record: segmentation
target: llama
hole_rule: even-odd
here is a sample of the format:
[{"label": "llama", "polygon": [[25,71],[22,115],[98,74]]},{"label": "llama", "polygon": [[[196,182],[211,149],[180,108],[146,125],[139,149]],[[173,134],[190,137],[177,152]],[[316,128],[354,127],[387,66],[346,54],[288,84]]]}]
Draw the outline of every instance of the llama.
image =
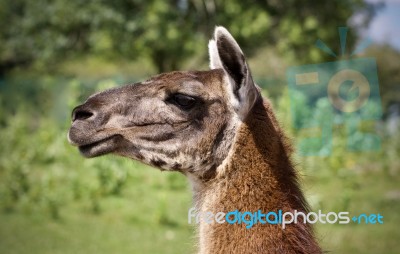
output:
[{"label": "llama", "polygon": [[[197,211],[213,213],[235,211],[261,211],[308,212],[308,206],[299,186],[297,174],[290,160],[291,148],[275,117],[270,101],[261,97],[260,90],[254,83],[247,63],[240,47],[228,31],[222,27],[216,27],[213,39],[209,41],[210,71],[177,71],[158,75],[143,82],[111,89],[90,96],[85,103],[75,108],[72,114],[72,125],[69,131],[68,138],[71,144],[78,147],[84,157],[94,157],[111,153],[130,158],[166,171],[179,171],[189,179],[193,190],[193,201]],[[207,223],[200,219],[198,227],[198,248],[200,253],[321,253],[310,224],[298,223],[288,224],[284,230],[280,225],[258,223],[249,229],[243,224]]]}]

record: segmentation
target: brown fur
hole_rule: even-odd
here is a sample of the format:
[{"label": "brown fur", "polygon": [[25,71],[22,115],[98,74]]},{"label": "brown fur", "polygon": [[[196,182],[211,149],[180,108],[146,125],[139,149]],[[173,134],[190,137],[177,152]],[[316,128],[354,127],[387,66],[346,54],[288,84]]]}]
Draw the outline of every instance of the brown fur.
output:
[{"label": "brown fur", "polygon": [[[296,211],[308,212],[308,207],[298,185],[296,173],[288,157],[288,153],[291,149],[276,121],[269,101],[262,103],[260,99],[254,107],[253,112],[239,129],[230,159],[213,180],[209,182],[200,195],[197,206],[200,211],[227,212],[235,210],[252,212],[260,210],[266,213],[280,209],[284,211]],[[205,224],[200,224],[200,245],[201,253],[320,253],[321,251],[314,239],[311,227],[302,223],[289,225],[282,230],[280,225],[256,224],[250,229],[246,229],[244,224],[239,225],[221,224]]]}]

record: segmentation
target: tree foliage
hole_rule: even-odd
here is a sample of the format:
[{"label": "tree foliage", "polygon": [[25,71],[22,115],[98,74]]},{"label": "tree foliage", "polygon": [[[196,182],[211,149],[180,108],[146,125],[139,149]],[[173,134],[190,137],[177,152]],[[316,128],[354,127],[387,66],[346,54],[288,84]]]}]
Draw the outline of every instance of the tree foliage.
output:
[{"label": "tree foliage", "polygon": [[400,103],[400,71],[400,52],[389,45],[374,45],[368,49],[365,55],[367,56],[374,57],[376,60],[378,68],[379,83],[380,89],[380,95],[382,99],[383,107],[386,111],[387,107],[392,103]]},{"label": "tree foliage", "polygon": [[[317,36],[330,45],[338,45],[336,27],[341,26],[362,26],[367,24],[374,13],[376,6],[363,0],[308,1],[304,0],[275,1],[253,0],[165,0],[117,0],[113,1],[99,0],[38,0],[34,1],[20,0],[3,0],[0,4],[0,74],[12,68],[37,63],[47,68],[57,66],[58,62],[68,58],[89,54],[96,54],[111,58],[114,57],[132,59],[139,57],[147,57],[160,72],[176,69],[190,56],[204,52],[204,47],[215,25],[225,25],[234,35],[247,53],[254,53],[259,48],[266,45],[274,45],[284,54],[303,61],[321,59],[319,52],[312,48]],[[355,14],[361,17],[362,22],[357,24],[349,22]]]}]

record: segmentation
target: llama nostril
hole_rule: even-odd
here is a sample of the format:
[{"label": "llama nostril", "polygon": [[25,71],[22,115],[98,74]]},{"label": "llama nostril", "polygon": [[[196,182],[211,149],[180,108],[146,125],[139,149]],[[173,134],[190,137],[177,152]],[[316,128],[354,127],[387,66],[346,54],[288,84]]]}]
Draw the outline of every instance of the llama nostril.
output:
[{"label": "llama nostril", "polygon": [[85,120],[93,116],[93,113],[87,110],[77,108],[73,110],[72,116],[72,120],[73,122],[77,120]]}]

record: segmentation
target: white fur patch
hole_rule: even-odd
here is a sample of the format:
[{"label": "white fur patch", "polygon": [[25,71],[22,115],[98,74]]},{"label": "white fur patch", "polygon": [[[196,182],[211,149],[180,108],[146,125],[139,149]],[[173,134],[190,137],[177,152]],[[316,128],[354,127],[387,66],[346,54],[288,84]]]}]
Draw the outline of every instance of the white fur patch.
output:
[{"label": "white fur patch", "polygon": [[210,40],[208,46],[209,51],[210,69],[214,69],[223,68],[219,55],[217,47],[216,42],[215,40]]},{"label": "white fur patch", "polygon": [[238,134],[238,130],[240,127],[242,123],[241,119],[235,114],[231,115],[233,116],[230,120],[228,128],[231,128],[235,130],[234,132],[235,134],[233,138],[232,140],[231,138],[231,143],[230,148],[227,155],[220,165],[217,167],[216,171],[218,175],[224,174],[224,170],[226,169],[227,165],[228,162],[232,160],[231,159],[234,153],[234,148],[237,138]]}]

